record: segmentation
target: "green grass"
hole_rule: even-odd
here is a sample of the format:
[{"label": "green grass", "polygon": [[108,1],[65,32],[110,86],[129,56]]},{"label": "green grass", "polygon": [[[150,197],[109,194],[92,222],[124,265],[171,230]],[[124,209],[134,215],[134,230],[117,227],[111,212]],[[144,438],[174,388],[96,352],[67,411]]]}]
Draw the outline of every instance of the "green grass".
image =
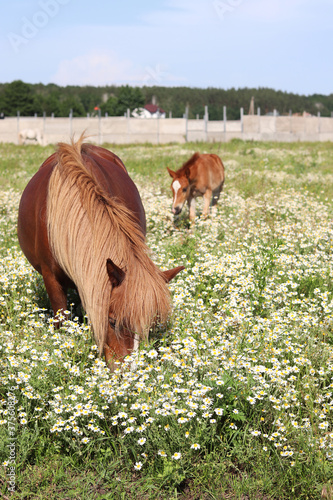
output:
[{"label": "green grass", "polygon": [[[333,147],[332,143],[263,143],[235,141],[225,144],[192,143],[181,145],[105,145],[121,157],[139,189],[147,215],[147,242],[159,267],[168,268],[183,264],[187,268],[170,285],[175,310],[167,326],[158,330],[133,358],[137,367],[110,374],[97,354],[94,339],[74,293],[68,299],[73,318],[59,331],[53,331],[49,301],[42,280],[22,256],[16,237],[17,210],[21,192],[33,174],[53,151],[52,147],[0,145],[0,491],[3,498],[22,499],[204,499],[333,499],[333,227],[332,184]],[[189,226],[186,211],[174,221],[171,212],[171,192],[167,166],[175,170],[195,151],[218,153],[226,165],[226,184],[214,220],[200,218],[202,203],[198,203],[197,218],[193,227]],[[15,492],[9,492],[10,414],[15,422]]]}]

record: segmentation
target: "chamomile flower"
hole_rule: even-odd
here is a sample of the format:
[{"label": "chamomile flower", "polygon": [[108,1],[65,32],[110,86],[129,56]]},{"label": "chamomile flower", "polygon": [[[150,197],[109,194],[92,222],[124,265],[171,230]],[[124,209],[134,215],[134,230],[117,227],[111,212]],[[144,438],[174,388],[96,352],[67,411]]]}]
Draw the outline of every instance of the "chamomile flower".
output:
[{"label": "chamomile flower", "polygon": [[191,445],[191,449],[198,450],[201,448],[200,444],[196,443],[194,443]]}]

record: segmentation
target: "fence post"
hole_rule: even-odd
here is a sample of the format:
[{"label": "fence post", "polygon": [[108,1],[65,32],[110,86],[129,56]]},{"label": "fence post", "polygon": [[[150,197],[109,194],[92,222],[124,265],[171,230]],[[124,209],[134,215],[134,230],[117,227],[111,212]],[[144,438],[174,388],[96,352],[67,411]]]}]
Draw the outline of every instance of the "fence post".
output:
[{"label": "fence post", "polygon": [[261,111],[260,107],[257,108],[258,124],[258,132],[260,135],[261,129]]},{"label": "fence post", "polygon": [[45,137],[46,123],[46,113],[47,112],[43,111],[43,134],[42,141],[43,145],[46,145]]},{"label": "fence post", "polygon": [[[318,133],[319,135],[321,130],[320,123],[320,119],[321,115],[319,110],[317,114],[318,118]],[[318,138],[319,140],[319,137]]]},{"label": "fence post", "polygon": [[185,111],[185,141],[188,142],[188,118],[189,110],[188,106],[186,106]]},{"label": "fence post", "polygon": [[127,123],[127,141],[128,143],[132,142],[130,140],[130,110],[128,107],[127,110],[125,114]]},{"label": "fence post", "polygon": [[98,112],[98,138],[99,144],[100,146],[102,142],[101,125],[101,110],[99,107]]},{"label": "fence post", "polygon": [[17,120],[16,118],[17,122],[17,141],[19,142],[20,126],[20,113],[21,112],[17,111]]},{"label": "fence post", "polygon": [[72,123],[73,111],[74,110],[70,109],[69,118],[69,130],[70,136],[72,139]]},{"label": "fence post", "polygon": [[17,114],[17,140],[19,144],[19,140],[20,124],[20,112],[18,109]]},{"label": "fence post", "polygon": [[240,109],[240,114],[241,128],[241,132],[243,135],[243,120],[244,110],[242,106]]},{"label": "fence post", "polygon": [[158,109],[157,112],[157,120],[156,118],[157,124],[157,144],[159,144],[159,126],[160,114]]},{"label": "fence post", "polygon": [[223,106],[223,120],[224,136],[224,142],[226,142],[226,130],[227,114],[227,110],[226,106]]},{"label": "fence post", "polygon": [[209,106],[205,105],[204,120],[205,136],[205,140],[207,143],[208,135],[208,124],[209,118],[208,107]]}]

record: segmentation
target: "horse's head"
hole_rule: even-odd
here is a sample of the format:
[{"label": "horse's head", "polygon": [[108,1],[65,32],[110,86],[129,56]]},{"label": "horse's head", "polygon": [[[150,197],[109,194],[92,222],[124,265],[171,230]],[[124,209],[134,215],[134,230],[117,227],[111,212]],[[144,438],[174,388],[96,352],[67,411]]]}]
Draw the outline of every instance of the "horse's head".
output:
[{"label": "horse's head", "polygon": [[189,196],[190,192],[190,185],[189,178],[186,174],[180,175],[173,171],[167,168],[168,171],[173,180],[171,186],[173,194],[173,198],[172,211],[174,215],[179,215],[185,203]]},{"label": "horse's head", "polygon": [[[136,336],[129,330],[123,322],[120,324],[116,314],[113,301],[109,306],[108,315],[107,334],[104,346],[104,353],[106,362],[110,369],[113,371],[116,366],[115,361],[122,361],[135,347]],[[111,293],[115,295],[119,294],[120,288],[125,276],[125,272],[109,259],[107,259],[106,267],[111,285]]]},{"label": "horse's head", "polygon": [[[115,361],[121,361],[134,350],[138,348],[140,339],[148,336],[149,328],[154,325],[148,324],[141,325],[139,319],[135,322],[135,316],[131,307],[122,307],[126,301],[126,296],[124,280],[126,276],[126,272],[117,266],[111,259],[107,259],[106,267],[111,285],[111,299],[108,314],[108,330],[104,347],[104,351],[106,362],[112,371],[115,367]],[[166,285],[172,279],[185,267],[180,266],[173,269],[165,271],[162,274]],[[138,311],[144,309],[142,303],[138,306]],[[139,297],[135,298],[140,301]],[[127,310],[130,313],[126,314]]]}]

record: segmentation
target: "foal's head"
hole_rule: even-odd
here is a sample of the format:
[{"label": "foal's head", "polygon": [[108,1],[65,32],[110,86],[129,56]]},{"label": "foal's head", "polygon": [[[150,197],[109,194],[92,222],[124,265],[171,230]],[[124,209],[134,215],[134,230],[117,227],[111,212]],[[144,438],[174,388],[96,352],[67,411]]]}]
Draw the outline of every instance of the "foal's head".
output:
[{"label": "foal's head", "polygon": [[174,215],[178,215],[181,211],[190,194],[190,185],[189,178],[186,174],[186,172],[179,175],[178,173],[171,170],[167,168],[168,171],[173,180],[171,186],[173,194],[173,198],[172,211]]}]

